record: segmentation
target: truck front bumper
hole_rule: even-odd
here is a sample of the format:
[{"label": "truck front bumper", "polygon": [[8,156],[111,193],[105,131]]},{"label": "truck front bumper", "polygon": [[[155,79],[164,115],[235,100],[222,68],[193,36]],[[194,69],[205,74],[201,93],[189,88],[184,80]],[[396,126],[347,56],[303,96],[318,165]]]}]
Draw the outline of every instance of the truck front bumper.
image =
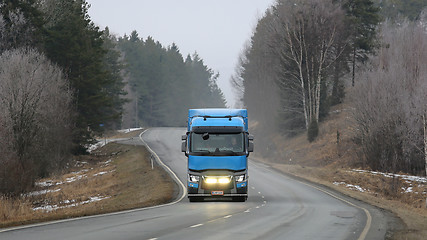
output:
[{"label": "truck front bumper", "polygon": [[[248,197],[248,186],[247,171],[243,171],[235,172],[224,170],[220,170],[212,171],[208,170],[203,172],[189,172],[189,175],[196,176],[199,181],[190,181],[190,179],[194,180],[195,178],[189,178],[187,185],[188,193],[188,197],[216,197],[214,198],[223,197]],[[210,178],[219,179],[224,179],[227,175],[231,181],[229,182],[222,183],[218,182],[210,183],[206,180]],[[238,181],[238,176],[242,176],[242,175],[246,176]]]},{"label": "truck front bumper", "polygon": [[229,193],[231,194],[225,194],[220,196],[208,194],[188,194],[188,197],[247,197],[248,195],[247,193],[245,194]]}]

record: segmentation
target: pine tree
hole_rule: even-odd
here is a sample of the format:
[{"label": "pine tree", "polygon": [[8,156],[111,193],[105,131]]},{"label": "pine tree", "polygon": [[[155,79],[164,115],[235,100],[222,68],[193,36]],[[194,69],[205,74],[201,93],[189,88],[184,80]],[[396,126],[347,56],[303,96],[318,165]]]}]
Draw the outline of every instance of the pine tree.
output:
[{"label": "pine tree", "polygon": [[125,84],[123,78],[124,73],[123,71],[125,67],[121,59],[122,57],[120,53],[117,48],[117,41],[115,37],[110,34],[108,27],[103,31],[102,37],[104,44],[103,46],[106,52],[103,63],[105,71],[108,73],[106,77],[107,82],[104,86],[106,92],[112,99],[112,105],[104,109],[109,115],[111,120],[107,120],[106,124],[108,124],[107,128],[114,129],[122,129],[120,121],[123,113],[123,106],[126,101],[123,96],[127,94],[124,90]]},{"label": "pine tree", "polygon": [[132,87],[133,93],[136,97],[134,106],[137,111],[137,117],[140,125],[147,126],[185,126],[186,116],[189,108],[214,107],[225,107],[225,101],[221,91],[216,84],[217,75],[203,63],[196,53],[193,60],[188,55],[185,62],[178,46],[174,44],[166,48],[149,36],[145,41],[140,39],[137,32],[133,31],[129,37],[125,36],[119,39],[119,45],[124,54],[129,73],[129,82]]},{"label": "pine tree", "polygon": [[[83,0],[70,1],[64,0],[58,1],[46,1],[44,8],[52,10],[50,21],[46,24],[47,34],[45,42],[45,50],[48,57],[53,61],[63,68],[70,82],[71,87],[74,91],[75,105],[78,113],[76,119],[76,126],[73,139],[76,146],[75,154],[85,152],[85,145],[93,140],[95,134],[99,134],[104,130],[103,126],[109,122],[119,118],[120,114],[120,109],[115,109],[117,106],[116,96],[110,92],[111,88],[118,79],[111,76],[111,72],[107,71],[104,65],[104,62],[107,52],[104,48],[104,41],[102,37],[103,32],[91,21],[88,12],[88,3]],[[64,14],[57,14],[59,12]]]},{"label": "pine tree", "polygon": [[379,8],[375,6],[372,0],[345,0],[343,6],[346,11],[348,20],[349,20],[352,42],[352,51],[353,49],[352,58],[352,86],[356,85],[355,84],[355,69],[357,61],[366,61],[368,53],[372,53],[378,46],[376,39],[377,30],[376,27],[380,23],[381,19],[379,15]]},{"label": "pine tree", "polygon": [[36,48],[41,49],[41,44],[44,31],[44,26],[43,16],[37,7],[36,0],[27,0],[23,1],[9,0],[0,0],[0,19],[1,23],[0,30],[0,53],[6,50],[24,47]]},{"label": "pine tree", "polygon": [[405,17],[412,21],[418,20],[423,9],[427,8],[427,1],[423,0],[375,0],[375,1],[381,9],[381,13],[383,17],[388,19],[395,20],[401,17]]}]

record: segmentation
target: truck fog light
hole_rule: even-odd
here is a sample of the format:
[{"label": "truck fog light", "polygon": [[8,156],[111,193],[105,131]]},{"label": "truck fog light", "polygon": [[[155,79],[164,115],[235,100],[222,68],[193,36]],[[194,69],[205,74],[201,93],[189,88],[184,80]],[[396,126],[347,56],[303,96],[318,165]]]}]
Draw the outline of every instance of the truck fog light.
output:
[{"label": "truck fog light", "polygon": [[207,178],[206,177],[205,182],[209,184],[213,184],[218,182],[218,179],[214,178]]},{"label": "truck fog light", "polygon": [[224,184],[230,183],[230,178],[229,177],[225,177],[223,178],[219,178],[218,182],[219,180],[219,183]]}]

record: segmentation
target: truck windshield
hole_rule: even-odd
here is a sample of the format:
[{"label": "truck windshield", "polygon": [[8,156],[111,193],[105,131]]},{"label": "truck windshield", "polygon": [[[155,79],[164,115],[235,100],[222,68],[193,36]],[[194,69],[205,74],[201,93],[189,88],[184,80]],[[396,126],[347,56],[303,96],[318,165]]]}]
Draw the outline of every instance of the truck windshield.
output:
[{"label": "truck windshield", "polygon": [[234,155],[244,155],[244,137],[243,133],[191,133],[190,146],[190,154],[201,155],[211,155],[215,156]]}]

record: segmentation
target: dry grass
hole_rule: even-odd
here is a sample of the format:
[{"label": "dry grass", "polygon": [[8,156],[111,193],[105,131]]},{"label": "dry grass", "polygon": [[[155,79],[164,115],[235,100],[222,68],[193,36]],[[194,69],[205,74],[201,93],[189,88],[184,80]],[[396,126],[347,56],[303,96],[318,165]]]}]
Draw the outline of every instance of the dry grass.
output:
[{"label": "dry grass", "polygon": [[[174,185],[167,173],[159,166],[155,166],[154,170],[151,169],[150,154],[145,147],[139,146],[122,145],[111,143],[87,156],[82,156],[74,161],[74,166],[62,175],[47,179],[42,179],[38,182],[43,184],[38,186],[35,191],[19,198],[0,198],[0,227],[4,227],[42,221],[98,214],[160,204],[170,201],[173,197]],[[42,193],[39,191],[51,191]]]},{"label": "dry grass", "polygon": [[[268,158],[254,154],[261,161],[266,161],[281,171],[325,185],[331,188],[379,207],[390,210],[398,215],[408,227],[404,230],[394,234],[393,239],[424,239],[427,234],[427,218],[426,197],[427,187],[425,183],[412,183],[412,193],[405,193],[404,189],[408,189],[410,183],[398,178],[392,178],[366,173],[355,172],[351,169],[363,167],[356,151],[358,147],[353,141],[354,135],[354,125],[350,113],[350,106],[343,104],[332,109],[329,117],[321,123],[319,137],[316,141],[309,143],[305,133],[290,139],[286,139],[279,135],[272,138],[276,151],[275,155]],[[353,188],[349,189],[347,184],[356,185],[367,191],[363,192]],[[337,130],[339,134],[339,143],[337,143]]]}]

